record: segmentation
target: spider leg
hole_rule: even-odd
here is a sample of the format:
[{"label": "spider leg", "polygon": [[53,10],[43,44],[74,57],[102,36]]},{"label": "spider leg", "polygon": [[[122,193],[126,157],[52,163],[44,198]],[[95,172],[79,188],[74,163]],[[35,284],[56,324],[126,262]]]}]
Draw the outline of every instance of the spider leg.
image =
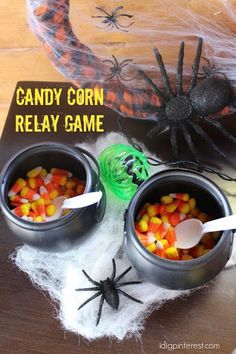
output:
[{"label": "spider leg", "polygon": [[110,74],[106,75],[106,79],[104,80],[108,81],[115,77],[116,75],[117,77],[116,73],[112,73],[114,74],[108,75]]},{"label": "spider leg", "polygon": [[100,283],[93,280],[85,271],[86,270],[82,270],[82,271],[87,279],[93,284],[99,287],[100,287]]},{"label": "spider leg", "polygon": [[108,63],[112,63],[110,64],[114,65],[114,62],[113,61],[109,59],[105,59],[104,61],[103,59],[103,63],[107,62]]},{"label": "spider leg", "polygon": [[120,63],[120,69],[122,69],[126,67],[126,66],[130,64],[126,63],[121,65]]},{"label": "spider leg", "polygon": [[222,126],[220,123],[212,118],[212,119],[206,116],[202,116],[203,119],[208,123],[212,125],[219,131],[227,138],[231,141],[231,142],[236,143],[236,138],[232,135],[223,127]]},{"label": "spider leg", "polygon": [[107,19],[107,16],[97,15],[99,16],[96,15],[95,17],[94,15],[90,17],[95,18],[103,18]]},{"label": "spider leg", "polygon": [[119,64],[117,59],[113,54],[112,56],[113,58],[115,63],[115,67],[118,69],[119,68]]},{"label": "spider leg", "polygon": [[182,133],[183,131],[183,136],[185,140],[188,145],[191,152],[193,156],[195,161],[199,164],[200,164],[200,161],[197,155],[197,153],[193,142],[190,134],[189,133],[189,132],[186,126],[183,124],[181,127]]},{"label": "spider leg", "polygon": [[77,291],[91,291],[95,290],[99,291],[101,289],[98,287],[91,287],[89,288],[79,288],[74,290]]},{"label": "spider leg", "polygon": [[153,50],[159,67],[161,74],[164,85],[166,90],[169,97],[170,98],[174,97],[174,94],[171,87],[167,73],[163,62],[162,57],[159,52],[157,48],[154,48]]},{"label": "spider leg", "polygon": [[115,8],[112,12],[112,14],[113,16],[117,14],[117,12],[118,12],[123,9],[123,6],[119,6]]},{"label": "spider leg", "polygon": [[184,50],[184,42],[181,42],[178,59],[177,72],[176,82],[177,88],[177,96],[181,96],[182,94],[182,82],[183,68]]},{"label": "spider leg", "polygon": [[162,133],[165,129],[167,127],[165,122],[161,119],[160,118],[157,122],[157,123],[147,134],[148,137],[152,137],[154,135],[158,134],[158,135]]},{"label": "spider leg", "polygon": [[114,280],[114,284],[115,284],[129,272],[132,268],[133,267],[130,267],[128,268],[116,278]]},{"label": "spider leg", "polygon": [[174,159],[174,160],[178,160],[178,155],[179,157],[178,151],[177,136],[177,132],[178,128],[177,128],[176,124],[173,124],[170,129],[170,134],[171,146]]},{"label": "spider leg", "polygon": [[213,66],[208,58],[204,57],[201,58],[207,63],[207,67],[205,66],[203,67],[211,69]]},{"label": "spider leg", "polygon": [[152,87],[154,91],[160,99],[161,99],[165,102],[169,101],[168,100],[167,98],[162,92],[151,79],[151,78],[148,77],[145,73],[145,72],[140,69],[139,68],[138,73],[142,75],[146,82]]},{"label": "spider leg", "polygon": [[135,23],[133,22],[127,25],[118,24],[118,26],[125,28],[127,28],[133,25]]},{"label": "spider leg", "polygon": [[110,14],[102,8],[98,7],[95,7],[96,9],[104,13],[109,17],[111,17],[111,14]]},{"label": "spider leg", "polygon": [[103,294],[100,300],[98,313],[97,315],[96,326],[99,324],[101,316],[103,304],[104,304],[104,300],[105,298]]},{"label": "spider leg", "polygon": [[113,267],[113,271],[111,276],[111,280],[113,281],[115,277],[116,273],[116,264],[114,258],[112,259]]},{"label": "spider leg", "polygon": [[192,76],[189,91],[191,91],[196,84],[197,80],[198,73],[200,61],[202,49],[202,42],[203,42],[202,38],[199,38],[198,40],[198,44],[195,57],[194,63],[192,71]]},{"label": "spider leg", "polygon": [[[106,24],[103,28],[103,29],[107,29],[107,31],[114,28],[114,23],[109,20],[108,21],[110,22],[106,23]],[[105,21],[104,19],[103,23]]]},{"label": "spider leg", "polygon": [[119,27],[123,27],[117,23],[112,24],[119,30],[124,32],[128,32],[128,30],[125,30]]},{"label": "spider leg", "polygon": [[123,68],[123,67],[128,65],[129,62],[133,62],[133,60],[131,59],[127,59],[123,60],[120,64],[120,67]]},{"label": "spider leg", "polygon": [[133,301],[138,303],[143,304],[143,302],[142,301],[135,298],[131,296],[125,292],[119,289],[117,289],[118,293],[122,294],[123,295]]},{"label": "spider leg", "polygon": [[117,18],[122,17],[126,17],[131,18],[135,16],[127,14],[121,13],[123,14],[119,14],[118,13]]},{"label": "spider leg", "polygon": [[94,300],[94,299],[102,294],[102,291],[99,291],[99,292],[95,294],[91,297],[88,299],[78,307],[78,311],[79,310],[91,301]]},{"label": "spider leg", "polygon": [[127,285],[140,284],[143,282],[141,281],[131,281],[129,282],[123,282],[116,285],[116,288],[119,288]]},{"label": "spider leg", "polygon": [[225,158],[226,157],[224,153],[213,141],[205,132],[200,126],[195,123],[191,121],[188,121],[188,123],[205,141],[213,150],[221,156]]}]

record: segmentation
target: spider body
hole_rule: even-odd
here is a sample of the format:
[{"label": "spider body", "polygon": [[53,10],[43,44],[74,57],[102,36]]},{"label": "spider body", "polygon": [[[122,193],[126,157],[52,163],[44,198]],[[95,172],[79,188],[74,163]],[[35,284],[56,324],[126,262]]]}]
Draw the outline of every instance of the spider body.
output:
[{"label": "spider body", "polygon": [[104,298],[105,300],[113,309],[118,310],[119,304],[119,297],[118,292],[115,286],[113,281],[109,278],[108,278],[105,280],[100,282],[102,291],[103,295],[104,293]]},{"label": "spider body", "polygon": [[214,113],[221,111],[224,107],[228,106],[232,100],[232,90],[228,81],[224,79],[217,77],[210,77],[205,79],[200,82],[194,87],[190,93],[190,97],[191,103],[196,113],[200,115],[206,115]]},{"label": "spider body", "polygon": [[121,24],[119,21],[121,17],[131,18],[134,16],[128,14],[122,13],[119,12],[123,9],[123,6],[120,6],[116,8],[110,13],[109,13],[105,10],[103,8],[97,7],[95,8],[99,11],[103,13],[103,15],[93,16],[91,17],[94,18],[99,18],[103,19],[101,23],[105,24],[107,29],[113,29],[114,27],[120,31],[129,32],[123,28],[129,28],[134,22],[131,23],[127,25]]},{"label": "spider body", "polygon": [[143,302],[131,296],[125,292],[120,289],[122,287],[127,285],[138,284],[142,283],[141,281],[137,281],[123,282],[119,283],[119,280],[123,278],[132,268],[131,266],[118,276],[116,278],[116,266],[114,258],[112,261],[113,265],[113,271],[111,277],[106,279],[99,282],[95,281],[83,270],[82,270],[87,279],[96,286],[89,288],[84,288],[74,289],[77,291],[96,291],[96,293],[79,306],[78,310],[85,306],[85,305],[99,296],[101,296],[97,317],[96,325],[99,324],[102,312],[104,301],[106,301],[109,306],[118,311],[119,303],[119,294],[121,294],[133,301],[141,304]]},{"label": "spider body", "polygon": [[223,157],[225,157],[224,153],[208,135],[199,124],[200,120],[204,121],[210,125],[213,126],[232,142],[236,143],[236,138],[234,137],[222,127],[220,123],[213,119],[210,115],[219,112],[233,102],[233,93],[229,82],[224,78],[215,77],[215,73],[220,73],[218,69],[214,66],[204,67],[204,77],[199,83],[197,81],[202,48],[202,39],[199,37],[193,68],[189,92],[183,93],[182,83],[184,50],[184,41],[180,45],[177,69],[176,86],[176,92],[173,91],[161,56],[157,48],[154,48],[154,52],[161,74],[165,92],[162,91],[143,71],[139,70],[140,73],[152,88],[161,101],[161,105],[157,107],[154,113],[157,124],[151,130],[147,135],[151,136],[156,133],[160,134],[166,130],[170,130],[170,139],[174,159],[178,159],[178,149],[177,134],[181,132],[193,156],[195,161],[200,162],[191,135],[192,130],[196,133],[216,152]]}]

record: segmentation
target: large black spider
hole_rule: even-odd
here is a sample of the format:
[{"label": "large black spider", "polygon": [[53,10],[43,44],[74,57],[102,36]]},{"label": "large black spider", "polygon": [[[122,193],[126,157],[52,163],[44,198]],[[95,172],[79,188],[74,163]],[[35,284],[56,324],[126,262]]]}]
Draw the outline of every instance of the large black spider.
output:
[{"label": "large black spider", "polygon": [[161,56],[157,48],[154,48],[154,52],[160,71],[166,93],[162,92],[154,82],[141,70],[139,71],[146,81],[150,85],[161,101],[161,106],[156,108],[156,117],[157,125],[148,133],[149,137],[156,133],[160,134],[169,128],[170,132],[170,139],[174,160],[178,159],[178,151],[177,134],[179,130],[182,134],[196,162],[200,162],[191,136],[191,130],[195,131],[213,150],[223,157],[225,157],[224,153],[207,134],[199,124],[200,120],[204,121],[209,125],[213,126],[232,142],[236,143],[236,138],[231,135],[227,130],[222,127],[220,123],[209,115],[220,111],[225,107],[231,103],[233,95],[229,81],[223,78],[215,77],[214,74],[218,73],[214,67],[210,67],[210,72],[205,67],[205,74],[206,78],[197,83],[199,67],[202,49],[202,39],[199,38],[194,62],[189,90],[187,93],[183,93],[182,83],[184,51],[184,42],[181,43],[179,51],[176,82],[176,93],[172,90],[166,70]]},{"label": "large black spider", "polygon": [[119,22],[119,18],[124,17],[132,18],[134,16],[132,15],[131,15],[123,13],[119,13],[123,8],[123,6],[120,6],[116,8],[110,13],[109,13],[105,10],[103,8],[97,7],[95,8],[106,15],[104,16],[105,15],[92,16],[92,18],[98,18],[105,19],[101,22],[105,24],[107,29],[111,29],[115,27],[119,30],[121,31],[128,32],[128,31],[123,28],[127,28],[134,24],[134,22],[131,23],[127,25],[123,25],[120,23]]},{"label": "large black spider", "polygon": [[120,287],[133,284],[139,284],[143,282],[139,281],[122,282],[118,284],[119,280],[125,276],[132,268],[131,266],[118,276],[115,279],[116,273],[116,266],[115,261],[116,260],[112,259],[113,267],[113,271],[111,277],[106,279],[99,282],[95,281],[83,270],[82,270],[87,279],[93,284],[95,285],[95,287],[74,289],[77,291],[98,291],[94,295],[81,304],[78,309],[79,311],[83,307],[88,303],[96,298],[101,295],[97,317],[96,326],[98,325],[101,317],[102,309],[105,300],[113,309],[118,310],[119,304],[119,294],[123,295],[131,300],[142,304],[143,302],[131,296],[125,292],[120,289]]},{"label": "large black spider", "polygon": [[117,59],[114,55],[112,55],[113,61],[109,59],[103,60],[104,63],[110,63],[111,65],[110,69],[109,67],[110,73],[111,74],[106,75],[106,81],[109,80],[113,79],[115,76],[119,81],[121,80],[126,81],[130,81],[133,79],[131,78],[125,78],[122,73],[123,69],[131,62],[134,60],[130,59],[126,59],[122,61],[119,63]]}]

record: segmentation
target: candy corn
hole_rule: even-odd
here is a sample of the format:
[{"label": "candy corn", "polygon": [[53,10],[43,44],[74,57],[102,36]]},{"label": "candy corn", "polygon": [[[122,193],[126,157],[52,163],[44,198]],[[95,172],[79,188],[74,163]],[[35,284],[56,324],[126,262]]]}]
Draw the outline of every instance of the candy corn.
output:
[{"label": "candy corn", "polygon": [[20,195],[21,197],[26,199],[30,201],[30,202],[35,201],[40,198],[40,195],[39,194],[34,192],[34,190],[33,190],[26,186],[25,188],[24,186],[20,193]]},{"label": "candy corn", "polygon": [[173,261],[188,261],[208,253],[215,245],[220,237],[220,233],[208,233],[203,236],[199,244],[191,249],[179,249],[175,248],[176,240],[175,226],[179,224],[181,221],[195,217],[199,218],[203,223],[210,219],[207,214],[200,211],[197,207],[197,200],[189,195],[188,193],[170,193],[172,194],[162,196],[160,199],[160,203],[153,203],[155,204],[146,203],[137,214],[135,225],[136,234],[140,241],[147,250],[153,253],[157,256],[163,258]]},{"label": "candy corn", "polygon": [[25,180],[21,178],[18,178],[14,184],[13,185],[8,193],[8,197],[14,196],[15,195],[21,191],[27,184]]},{"label": "candy corn", "polygon": [[68,177],[72,177],[72,173],[66,170],[57,168],[52,168],[50,171],[51,174],[57,174],[64,175]]},{"label": "candy corn", "polygon": [[[70,198],[83,193],[86,185],[85,181],[79,179],[73,176],[71,172],[60,168],[51,168],[50,173],[40,165],[27,172],[26,179],[19,177],[11,187],[8,193],[9,201],[9,205],[13,207],[12,212],[17,216],[22,218],[27,221],[38,222],[46,222],[45,216],[49,217],[54,215],[56,211],[56,206],[53,202],[54,199],[59,196],[63,196],[66,198]],[[137,231],[141,226],[141,230],[145,230],[144,225],[150,219],[145,210],[146,215],[143,220],[137,228]],[[153,237],[147,236],[149,244],[156,240],[154,236]],[[64,210],[62,214],[63,215],[69,214],[70,210]]]},{"label": "candy corn", "polygon": [[21,217],[30,215],[29,214],[29,213],[31,205],[28,203],[26,204],[22,204],[22,205],[17,207],[12,210],[12,211],[15,215]]},{"label": "candy corn", "polygon": [[27,177],[31,178],[35,178],[36,177],[41,173],[42,169],[42,167],[40,166],[38,167],[37,167],[31,170],[27,173]]},{"label": "candy corn", "polygon": [[31,204],[31,207],[34,212],[39,216],[45,216],[45,202],[43,198],[39,198],[39,199]]}]

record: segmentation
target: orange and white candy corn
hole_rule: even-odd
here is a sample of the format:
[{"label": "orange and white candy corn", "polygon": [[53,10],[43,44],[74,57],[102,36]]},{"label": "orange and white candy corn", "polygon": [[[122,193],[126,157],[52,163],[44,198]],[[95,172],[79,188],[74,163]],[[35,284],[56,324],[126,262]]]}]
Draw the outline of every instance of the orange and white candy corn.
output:
[{"label": "orange and white candy corn", "polygon": [[182,201],[186,202],[188,201],[190,197],[188,193],[173,193],[169,194],[171,197]]},{"label": "orange and white candy corn", "polygon": [[21,190],[20,195],[21,197],[26,199],[30,201],[31,202],[35,201],[40,198],[40,195],[30,188],[26,186]]},{"label": "orange and white candy corn", "polygon": [[43,185],[44,182],[42,178],[40,177],[30,177],[28,180],[28,184],[31,189],[35,189]]},{"label": "orange and white candy corn", "polygon": [[13,195],[15,196],[11,196],[10,199],[11,202],[15,202],[23,204],[27,204],[28,202],[28,200],[24,198],[23,198],[19,195]]},{"label": "orange and white candy corn", "polygon": [[70,178],[71,176],[72,178],[72,173],[66,170],[57,168],[52,168],[50,171],[51,174],[57,174],[64,175]]},{"label": "orange and white candy corn", "polygon": [[39,189],[39,193],[41,198],[44,199],[45,205],[49,205],[51,202],[50,194],[46,188],[44,187],[46,186],[41,186]]},{"label": "orange and white candy corn", "polygon": [[154,236],[152,235],[154,234],[149,233],[146,235],[137,232],[138,237],[143,246],[145,246],[145,247],[155,242],[156,240]]},{"label": "orange and white candy corn", "polygon": [[46,215],[49,216],[49,217],[54,215],[57,210],[57,208],[53,203],[46,206]]},{"label": "orange and white candy corn", "polygon": [[42,167],[40,166],[37,167],[31,170],[27,173],[27,177],[31,178],[35,178],[36,177],[41,173],[42,169]]},{"label": "orange and white candy corn", "polygon": [[22,204],[22,205],[17,207],[12,210],[12,211],[15,215],[19,217],[28,216],[29,214],[30,209],[31,207],[30,203],[26,203],[28,204]]},{"label": "orange and white candy corn", "polygon": [[18,178],[11,188],[8,193],[8,197],[14,196],[15,195],[21,191],[27,184],[25,180],[21,178]]},{"label": "orange and white candy corn", "polygon": [[39,199],[31,204],[32,210],[37,214],[35,215],[40,216],[44,217],[45,215],[45,204],[44,199],[40,198]]}]

